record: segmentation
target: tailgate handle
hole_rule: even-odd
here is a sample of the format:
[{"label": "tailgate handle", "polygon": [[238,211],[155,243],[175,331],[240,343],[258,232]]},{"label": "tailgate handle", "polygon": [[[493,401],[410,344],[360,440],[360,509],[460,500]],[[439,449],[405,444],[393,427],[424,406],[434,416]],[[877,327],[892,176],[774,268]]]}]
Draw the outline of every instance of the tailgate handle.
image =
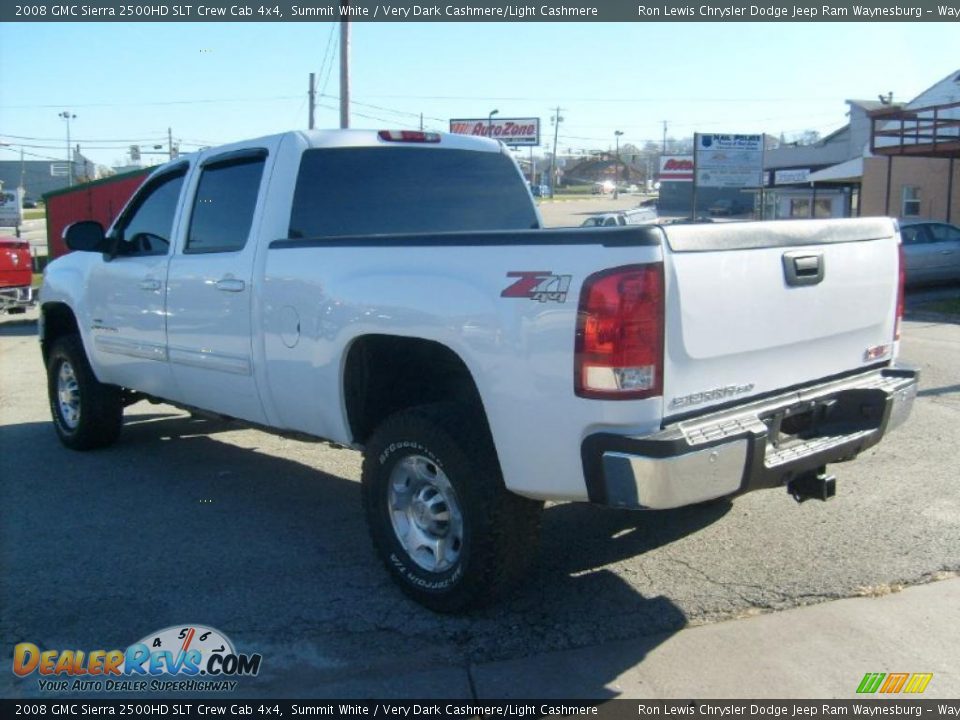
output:
[{"label": "tailgate handle", "polygon": [[802,251],[786,252],[782,257],[784,274],[788,286],[802,286],[819,284],[824,278],[824,259],[822,253],[811,253]]}]

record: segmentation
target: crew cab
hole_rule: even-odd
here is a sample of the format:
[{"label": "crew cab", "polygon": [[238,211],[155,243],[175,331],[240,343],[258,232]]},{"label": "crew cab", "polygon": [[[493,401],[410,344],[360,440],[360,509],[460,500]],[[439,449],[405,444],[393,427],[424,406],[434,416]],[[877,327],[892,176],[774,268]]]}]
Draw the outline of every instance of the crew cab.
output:
[{"label": "crew cab", "polygon": [[291,132],[203,151],[161,167],[146,180],[108,230],[89,220],[64,231],[71,253],[48,265],[41,293],[40,337],[54,427],[63,444],[78,451],[107,446],[119,439],[124,406],[142,399],[163,400],[283,431],[299,431],[363,451],[362,501],[375,549],[402,590],[431,609],[454,612],[490,599],[521,577],[535,551],[543,501],[584,501],[637,510],[675,508],[764,488],[784,487],[798,500],[832,495],[835,487],[825,465],[854,458],[906,419],[916,394],[917,372],[896,364],[903,281],[897,224],[885,218],[602,228],[545,229],[519,169],[502,144],[486,139],[424,132],[351,130]]}]

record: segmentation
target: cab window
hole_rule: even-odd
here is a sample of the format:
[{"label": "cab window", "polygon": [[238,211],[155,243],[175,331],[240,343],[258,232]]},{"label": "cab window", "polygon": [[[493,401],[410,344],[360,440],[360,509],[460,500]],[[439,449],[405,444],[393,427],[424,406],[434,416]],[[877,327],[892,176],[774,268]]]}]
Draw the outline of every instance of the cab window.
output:
[{"label": "cab window", "polygon": [[186,172],[186,165],[178,170],[157,178],[145,187],[119,228],[119,239],[116,252],[117,256],[133,256],[166,255],[169,250],[174,219]]},{"label": "cab window", "polygon": [[203,167],[193,206],[185,253],[209,253],[239,251],[245,246],[250,232],[265,163],[265,152],[256,152],[252,155],[248,152],[239,157],[208,163]]}]

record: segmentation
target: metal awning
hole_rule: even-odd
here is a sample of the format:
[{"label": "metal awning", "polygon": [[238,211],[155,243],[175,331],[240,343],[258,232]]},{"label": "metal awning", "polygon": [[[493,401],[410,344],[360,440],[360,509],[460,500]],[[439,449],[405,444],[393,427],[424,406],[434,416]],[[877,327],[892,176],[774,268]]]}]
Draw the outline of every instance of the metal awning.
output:
[{"label": "metal awning", "polygon": [[823,169],[809,174],[808,179],[809,182],[833,182],[838,183],[861,182],[863,174],[863,157],[858,157]]}]

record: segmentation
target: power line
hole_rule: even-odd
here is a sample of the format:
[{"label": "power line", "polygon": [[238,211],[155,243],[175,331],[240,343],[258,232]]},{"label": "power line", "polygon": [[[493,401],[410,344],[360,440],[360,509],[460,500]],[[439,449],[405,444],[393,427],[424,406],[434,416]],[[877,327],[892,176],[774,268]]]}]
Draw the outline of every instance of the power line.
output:
[{"label": "power line", "polygon": [[[262,102],[284,100],[300,100],[300,95],[290,96],[256,97],[238,98],[194,99],[185,100],[155,101],[144,102],[140,101],[134,101],[122,103],[101,103],[71,104],[72,107],[82,108],[87,107],[99,107],[168,106],[190,104],[209,104],[243,102]],[[64,103],[51,105],[14,105],[0,106],[0,109],[8,110],[13,109],[33,109],[56,108],[62,107]]]},{"label": "power line", "polygon": [[[706,97],[653,97],[633,98],[618,96],[620,97],[581,97],[565,98],[566,102],[656,103],[673,102],[702,103],[782,102],[790,101],[799,102],[836,102],[837,97],[812,97],[784,96],[732,98],[728,97],[716,98]],[[370,95],[369,97],[393,99],[470,101],[486,102],[491,101],[543,102],[551,99],[542,97],[502,96],[483,97],[479,96],[412,95],[400,95],[384,94],[382,95]]]},{"label": "power line", "polygon": [[[159,137],[152,138],[137,138],[85,139],[76,139],[75,142],[86,143],[117,142],[155,142],[165,140],[165,137]],[[48,141],[55,142],[59,142],[61,138],[55,137],[44,137],[22,136],[3,133],[0,136],[7,138],[12,138],[20,140]]]}]

